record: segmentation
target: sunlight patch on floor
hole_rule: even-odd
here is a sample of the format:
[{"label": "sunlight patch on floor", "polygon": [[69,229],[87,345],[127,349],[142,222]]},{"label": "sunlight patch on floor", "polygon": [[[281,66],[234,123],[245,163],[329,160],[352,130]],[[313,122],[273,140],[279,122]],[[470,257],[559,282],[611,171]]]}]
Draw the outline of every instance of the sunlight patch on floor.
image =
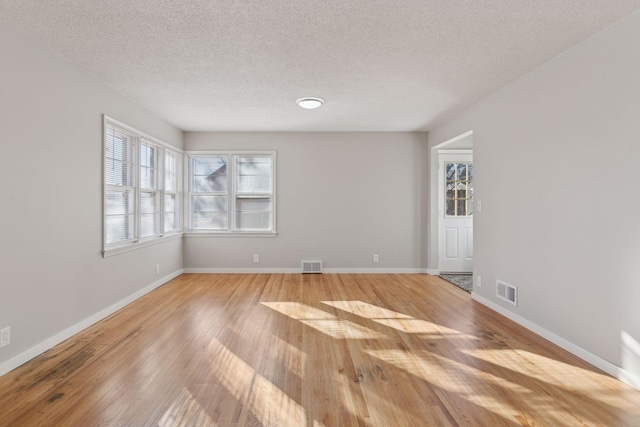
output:
[{"label": "sunlight patch on floor", "polygon": [[[424,352],[419,355],[401,350],[366,350],[368,354],[384,362],[388,363],[430,383],[447,393],[452,393],[459,397],[499,416],[516,421],[517,415],[526,419],[526,412],[536,412],[540,416],[542,411],[551,425],[570,425],[570,415],[565,414],[553,398],[549,396],[542,397],[521,385],[510,382],[489,373],[481,371],[450,359],[432,353]],[[498,398],[494,389],[502,389],[503,394],[512,397],[507,400]],[[523,411],[515,408],[527,408]]]},{"label": "sunlight patch on floor", "polygon": [[[495,365],[497,360],[503,360],[510,366],[518,366],[521,374],[533,379],[547,383],[566,390],[585,394],[611,407],[616,407],[635,413],[640,420],[640,408],[625,400],[620,399],[620,385],[617,380],[603,373],[596,372],[552,359],[535,353],[520,349],[462,349],[461,352]],[[604,382],[609,382],[611,387],[607,387]]]},{"label": "sunlight patch on floor", "polygon": [[411,316],[407,315],[361,301],[357,300],[353,301],[321,301],[322,303],[367,319],[415,319]]},{"label": "sunlight patch on floor", "polygon": [[477,339],[477,337],[424,320],[418,319],[411,316],[361,301],[356,300],[354,301],[322,301],[322,303],[370,320],[399,331],[407,333],[454,336],[457,335],[469,339]]},{"label": "sunlight patch on floor", "polygon": [[213,421],[189,391],[183,388],[182,392],[167,411],[163,415],[158,424],[159,427],[179,426],[188,425],[214,425]]},{"label": "sunlight patch on floor", "polygon": [[262,302],[262,304],[270,308],[296,320],[335,339],[385,339],[386,335],[347,320],[341,319],[327,312],[296,302]]},{"label": "sunlight patch on floor", "polygon": [[218,341],[213,339],[207,349],[211,360],[212,373],[228,391],[264,425],[274,425],[288,427],[307,425],[307,417],[304,409],[294,400],[233,353]]}]

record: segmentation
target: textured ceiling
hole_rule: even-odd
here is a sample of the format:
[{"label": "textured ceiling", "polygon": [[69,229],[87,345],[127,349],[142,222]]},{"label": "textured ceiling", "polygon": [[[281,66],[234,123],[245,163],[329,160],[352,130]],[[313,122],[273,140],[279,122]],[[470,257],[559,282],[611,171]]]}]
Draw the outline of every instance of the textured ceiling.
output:
[{"label": "textured ceiling", "polygon": [[[0,16],[13,26],[57,52],[146,109],[186,131],[403,131],[426,130],[487,94],[511,82],[640,7],[640,0],[323,0],[0,0]],[[294,101],[303,96],[323,97],[326,105],[315,111],[301,110]]]}]

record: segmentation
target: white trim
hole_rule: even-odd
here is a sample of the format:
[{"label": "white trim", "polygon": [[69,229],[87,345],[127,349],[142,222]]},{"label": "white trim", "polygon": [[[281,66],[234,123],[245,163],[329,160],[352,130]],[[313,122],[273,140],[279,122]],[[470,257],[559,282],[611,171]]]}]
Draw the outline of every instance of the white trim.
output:
[{"label": "white trim", "polygon": [[102,253],[103,257],[105,258],[122,253],[140,249],[146,247],[166,242],[180,238],[184,235],[180,232],[173,232],[170,234],[166,234],[162,236],[158,237],[151,237],[135,242],[131,242],[122,246],[114,247],[110,249],[103,250]]},{"label": "white trim", "polygon": [[440,143],[433,146],[432,149],[438,149],[441,147],[443,147],[462,139],[468,136],[473,135],[473,130],[470,130],[466,132],[450,139],[444,141]]},{"label": "white trim", "polygon": [[437,269],[426,269],[426,274],[430,275],[434,275],[438,276],[440,273],[441,272]]},{"label": "white trim", "polygon": [[[255,151],[247,150],[199,150],[197,151],[186,151],[184,158],[184,204],[183,208],[184,228],[185,233],[219,235],[227,236],[238,234],[247,235],[251,237],[262,235],[277,237],[277,150],[259,150]],[[238,201],[236,159],[243,156],[260,157],[271,157],[272,173],[271,178],[272,184],[271,191],[266,193],[258,193],[255,195],[270,199],[272,204],[271,219],[271,230],[248,230],[236,229],[236,201]],[[197,194],[212,195],[225,195],[227,199],[227,228],[223,230],[200,229],[192,228],[192,205],[192,196]],[[198,193],[193,191],[193,164],[192,159],[198,157],[227,157],[227,191]]]},{"label": "white trim", "polygon": [[[224,274],[302,274],[301,268],[185,268],[184,273]],[[329,274],[422,274],[426,273],[426,269],[414,268],[324,268],[322,273]]]},{"label": "white trim", "polygon": [[640,376],[634,374],[622,368],[618,368],[619,374],[615,377],[623,382],[636,389],[640,391]]},{"label": "white trim", "polygon": [[301,273],[301,268],[185,268],[183,273],[192,274],[294,274]]},{"label": "white trim", "polygon": [[439,155],[473,155],[473,150],[471,149],[439,149],[438,152]]},{"label": "white trim", "polygon": [[183,274],[183,270],[181,269],[166,276],[121,300],[62,331],[6,361],[0,364],[0,376],[5,374],[18,367],[41,354],[67,339],[98,322],[169,281]]},{"label": "white trim", "polygon": [[[114,255],[157,243],[149,243],[152,239],[163,240],[168,240],[176,234],[182,234],[182,214],[179,218],[179,230],[164,231],[165,199],[165,153],[169,151],[179,157],[176,162],[177,167],[181,167],[184,150],[167,143],[103,114],[103,120],[102,139],[103,143],[102,166],[102,257]],[[124,132],[128,133],[137,140],[133,143],[133,186],[128,186],[134,195],[134,217],[135,225],[133,238],[126,241],[121,241],[107,244],[107,223],[106,219],[107,197],[107,188],[118,188],[118,186],[106,184],[106,145],[107,141],[106,132],[109,126],[120,129]],[[140,171],[141,167],[140,150],[144,143],[157,149],[157,161],[158,161],[156,181],[154,190],[145,189],[156,193],[159,197],[158,206],[159,234],[141,237],[140,213],[140,199],[143,191],[140,180]],[[173,193],[177,198],[182,197],[181,182],[177,181],[177,189]],[[181,199],[178,203],[184,203]]]},{"label": "white trim", "polygon": [[254,232],[239,232],[217,231],[190,231],[183,234],[184,237],[189,238],[197,238],[218,237],[216,238],[225,237],[249,237],[270,238],[277,237],[278,234],[275,232],[262,233]]},{"label": "white trim", "polygon": [[482,304],[549,341],[612,376],[639,390],[640,390],[640,379],[632,373],[590,352],[534,323],[493,302],[477,294],[472,292],[471,298],[481,304]]},{"label": "white trim", "polygon": [[418,268],[324,268],[323,272],[331,274],[425,274],[427,269]]}]

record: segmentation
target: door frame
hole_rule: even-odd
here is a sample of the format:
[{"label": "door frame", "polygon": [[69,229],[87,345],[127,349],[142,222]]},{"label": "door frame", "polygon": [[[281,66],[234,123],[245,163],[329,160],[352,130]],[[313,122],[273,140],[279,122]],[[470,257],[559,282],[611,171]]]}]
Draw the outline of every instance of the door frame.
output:
[{"label": "door frame", "polygon": [[439,227],[440,223],[439,218],[438,198],[439,190],[438,186],[439,168],[439,151],[444,149],[469,148],[473,149],[473,130],[469,130],[440,143],[435,143],[429,150],[429,167],[428,214],[427,251],[427,266],[426,273],[430,275],[439,275]]},{"label": "door frame", "polygon": [[[445,162],[464,162],[473,163],[473,149],[439,149],[438,152],[438,223],[438,271],[443,273],[442,264],[444,256],[444,235],[445,205],[444,201],[445,197],[445,190],[444,192],[445,181],[444,177],[445,173],[444,166]],[[473,214],[469,219],[473,225]]]}]

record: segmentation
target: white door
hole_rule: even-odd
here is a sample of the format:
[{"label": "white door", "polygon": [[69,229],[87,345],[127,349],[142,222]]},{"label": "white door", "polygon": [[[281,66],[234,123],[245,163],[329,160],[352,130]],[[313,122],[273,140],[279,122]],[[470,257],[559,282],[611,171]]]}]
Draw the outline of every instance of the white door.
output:
[{"label": "white door", "polygon": [[439,204],[440,208],[439,229],[439,272],[472,272],[473,268],[473,168],[472,154],[442,154],[440,158],[439,188],[440,198]]}]

